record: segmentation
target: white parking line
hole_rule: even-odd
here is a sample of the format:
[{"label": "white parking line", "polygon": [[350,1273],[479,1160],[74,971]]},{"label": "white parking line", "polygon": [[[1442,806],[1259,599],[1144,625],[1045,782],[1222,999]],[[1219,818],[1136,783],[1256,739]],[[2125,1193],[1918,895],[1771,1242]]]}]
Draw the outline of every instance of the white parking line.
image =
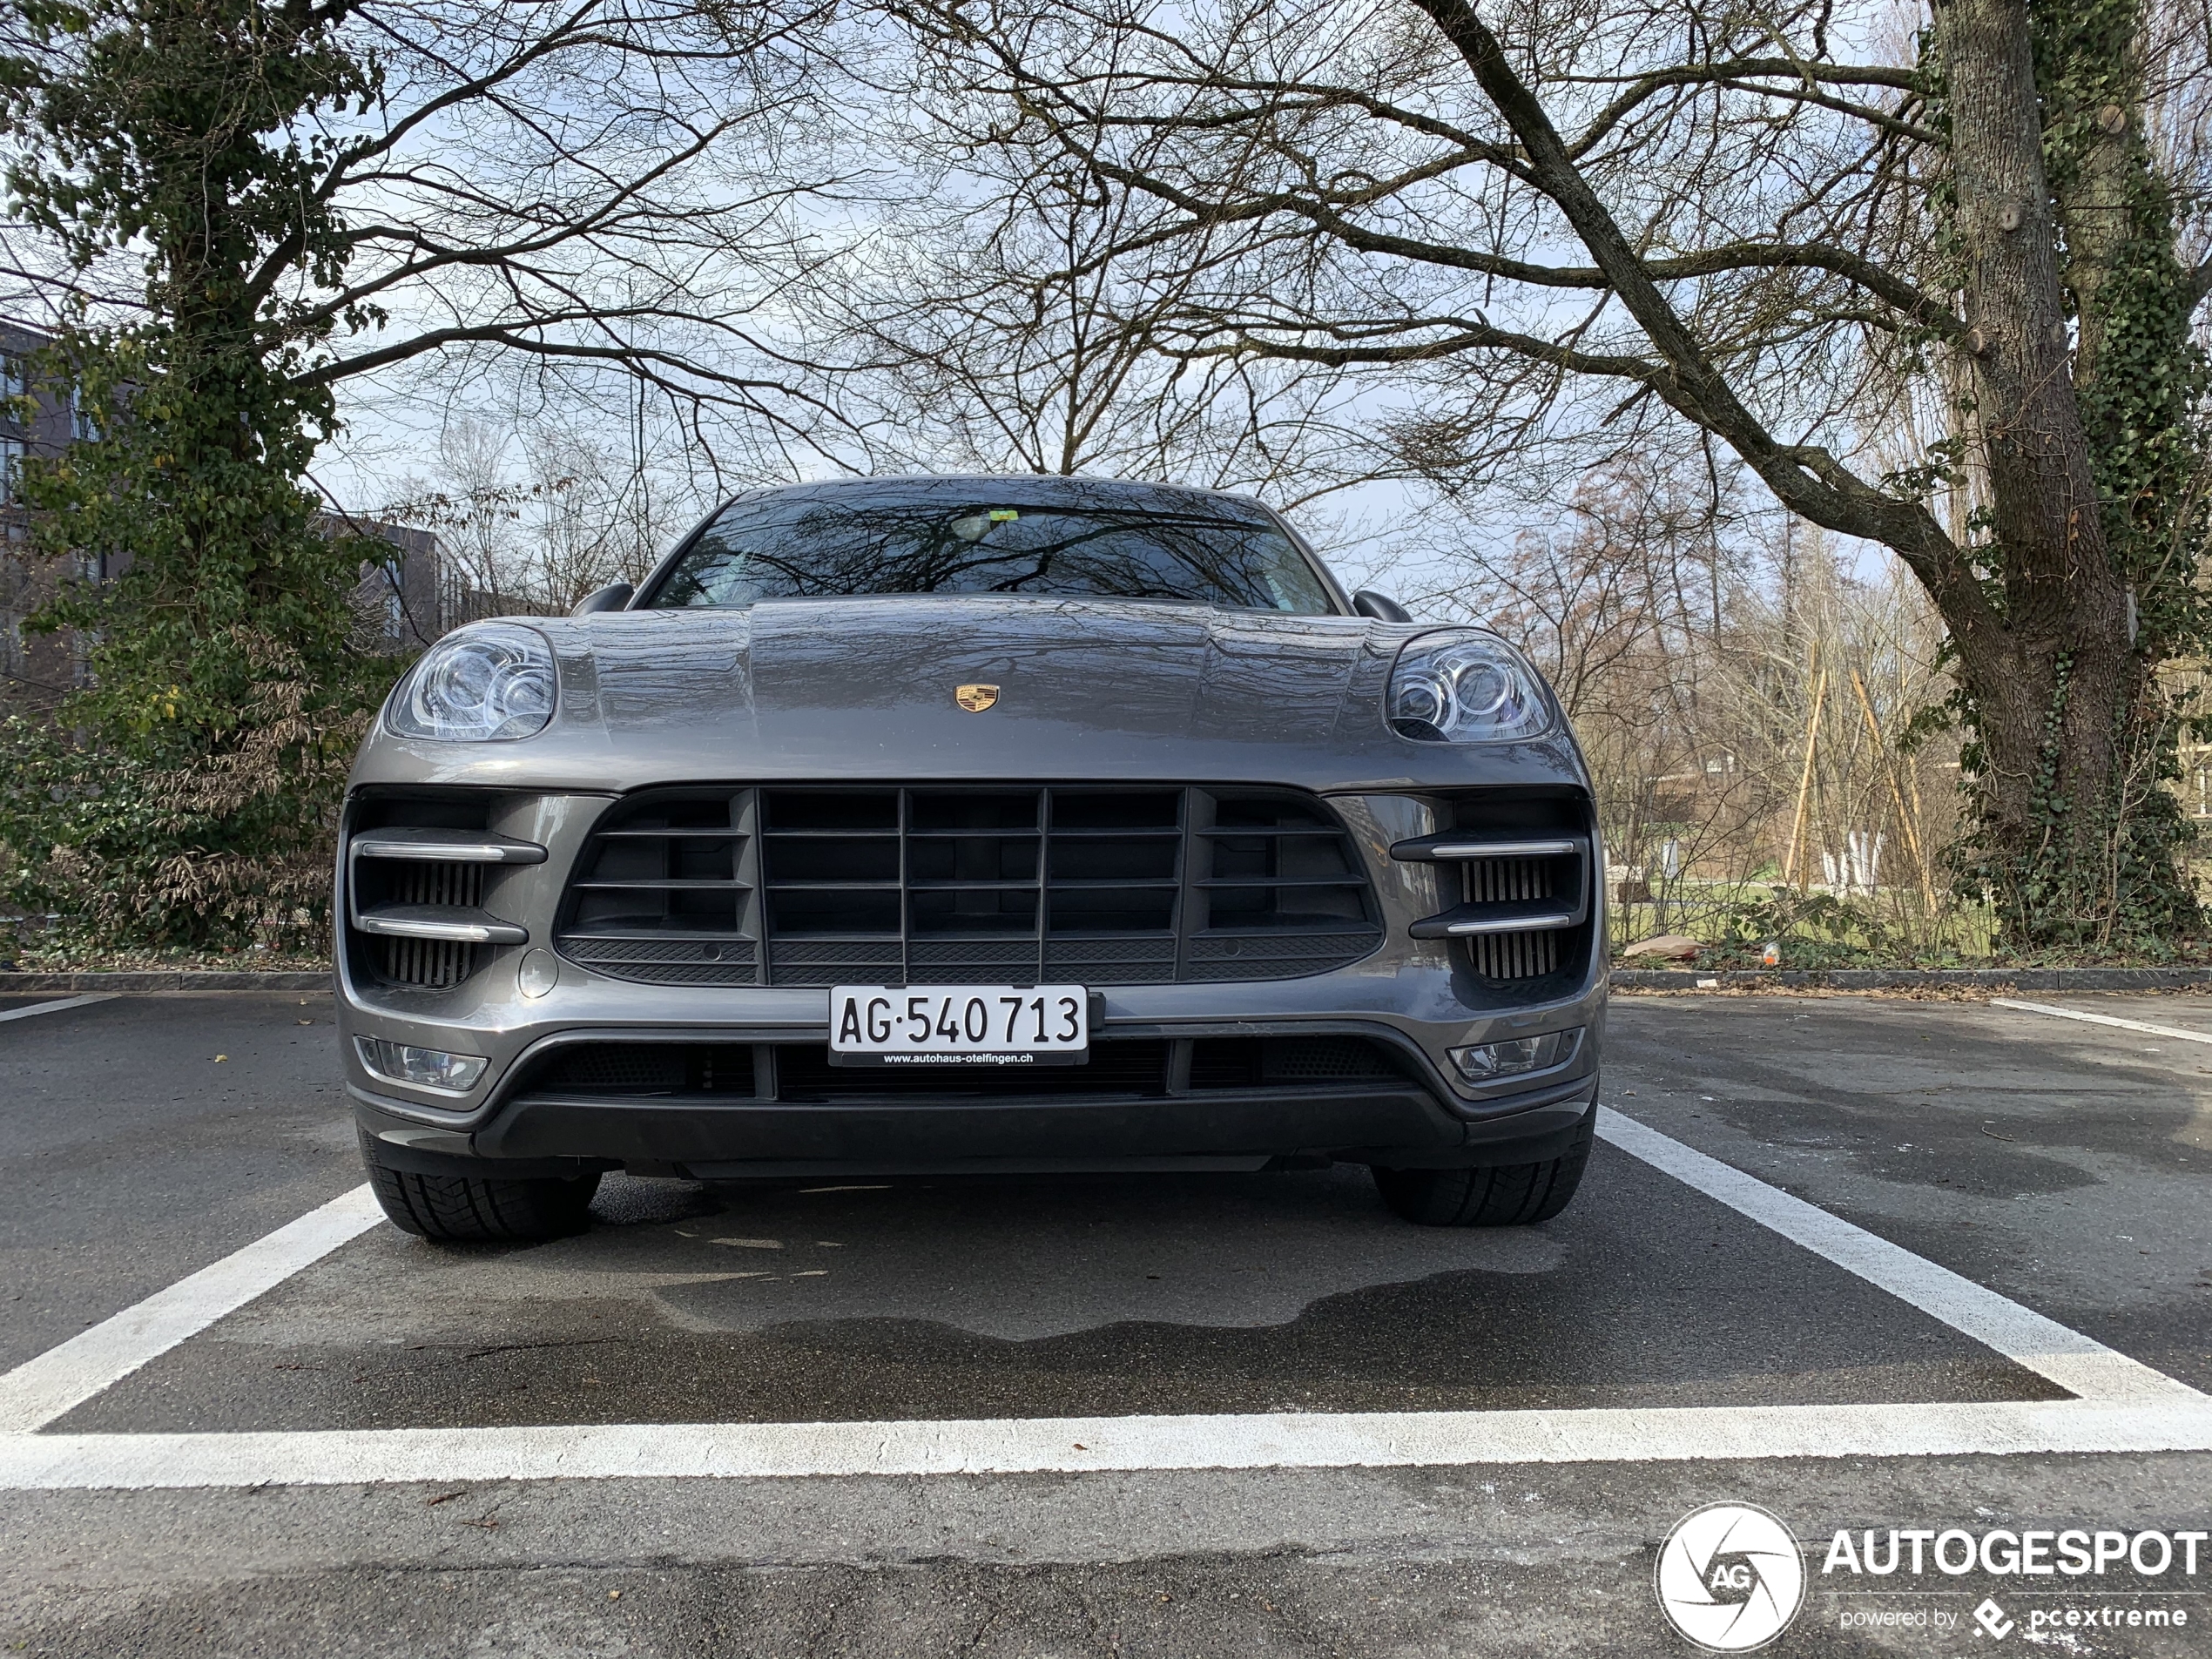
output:
[{"label": "white parking line", "polygon": [[2004,998],[1990,998],[1990,1006],[2039,1014],[2153,1035],[2166,1038],[2212,1044],[2212,1034],[2056,1006]]},{"label": "white parking line", "polygon": [[0,1436],[0,1489],[154,1488],[540,1480],[957,1475],[1154,1470],[1356,1467],[1881,1457],[2190,1452],[2212,1451],[2212,1403],[1999,1402],[1983,1403],[1353,1413],[1242,1414],[934,1421],[636,1425],[258,1433]]},{"label": "white parking line", "polygon": [[1598,1134],[1616,1146],[2087,1400],[2205,1400],[2198,1391],[2000,1294],[1608,1108],[1599,1108]]},{"label": "white parking line", "polygon": [[39,1434],[34,1431],[374,1225],[378,1211],[364,1185],[0,1378],[0,1489],[165,1487],[509,1479],[732,1477],[1646,1461],[1737,1459],[2212,1451],[2212,1400],[2186,1385],[1608,1108],[1600,1108],[1598,1132],[1608,1142],[2079,1395],[2066,1401],[1361,1413],[1213,1414],[1106,1418],[820,1423],[637,1425],[166,1434]]},{"label": "white parking line", "polygon": [[27,1433],[63,1414],[304,1269],[381,1219],[369,1187],[365,1184],[16,1367],[0,1378],[0,1433]]},{"label": "white parking line", "polygon": [[117,999],[118,993],[85,995],[22,1007],[0,1012],[0,1022],[22,1019]]}]

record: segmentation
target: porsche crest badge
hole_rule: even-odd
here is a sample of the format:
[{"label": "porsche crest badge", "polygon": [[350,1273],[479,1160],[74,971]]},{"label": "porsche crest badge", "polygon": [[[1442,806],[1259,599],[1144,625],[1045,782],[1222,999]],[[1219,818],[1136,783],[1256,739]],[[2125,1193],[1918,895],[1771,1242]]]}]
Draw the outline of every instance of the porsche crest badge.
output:
[{"label": "porsche crest badge", "polygon": [[955,701],[961,709],[973,713],[989,710],[998,699],[1000,689],[996,685],[977,684],[963,684],[956,687]]}]

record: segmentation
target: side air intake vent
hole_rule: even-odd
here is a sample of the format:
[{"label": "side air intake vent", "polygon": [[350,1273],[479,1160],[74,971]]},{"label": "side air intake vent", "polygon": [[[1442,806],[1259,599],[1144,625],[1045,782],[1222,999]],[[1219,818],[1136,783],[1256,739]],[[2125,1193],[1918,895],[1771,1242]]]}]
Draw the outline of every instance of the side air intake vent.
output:
[{"label": "side air intake vent", "polygon": [[557,930],[557,947],[574,961],[607,975],[651,983],[826,986],[840,983],[1072,981],[1100,984],[1287,978],[1325,972],[1371,954],[1383,938],[1366,879],[1345,828],[1317,798],[1283,790],[983,785],[919,787],[782,787],[649,792],[615,807],[583,854]]},{"label": "side air intake vent", "polygon": [[1441,913],[1416,921],[1409,930],[1418,938],[1446,938],[1465,941],[1468,962],[1479,978],[1503,982],[1540,979],[1561,971],[1589,923],[1590,840],[1582,830],[1526,832],[1470,828],[1399,842],[1391,849],[1396,860],[1441,864],[1445,894],[1458,901]]},{"label": "side air intake vent", "polygon": [[543,863],[547,854],[543,846],[490,833],[484,827],[489,808],[481,801],[392,796],[364,801],[346,844],[347,922],[368,958],[390,983],[446,989],[464,981],[481,963],[483,947],[527,942],[527,929],[491,914],[485,907],[489,883],[505,867]]},{"label": "side air intake vent", "polygon": [[[457,909],[475,911],[482,907],[484,867],[440,861],[400,864],[387,873],[385,897],[408,911]],[[451,940],[385,935],[377,939],[384,976],[398,983],[442,988],[457,984],[473,972],[477,947],[473,943]]]}]

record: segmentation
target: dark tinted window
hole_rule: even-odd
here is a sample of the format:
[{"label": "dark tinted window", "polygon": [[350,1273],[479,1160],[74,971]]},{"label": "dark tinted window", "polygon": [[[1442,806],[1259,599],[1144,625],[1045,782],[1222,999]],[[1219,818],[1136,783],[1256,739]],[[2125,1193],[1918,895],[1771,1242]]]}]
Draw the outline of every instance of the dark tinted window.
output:
[{"label": "dark tinted window", "polygon": [[652,608],[742,608],[765,598],[931,593],[1005,593],[1159,600],[1307,614],[1329,614],[1334,608],[1321,579],[1297,547],[1270,520],[1230,509],[1020,504],[1018,501],[895,500],[857,492],[846,497],[796,495],[732,503],[688,550],[649,602]]}]

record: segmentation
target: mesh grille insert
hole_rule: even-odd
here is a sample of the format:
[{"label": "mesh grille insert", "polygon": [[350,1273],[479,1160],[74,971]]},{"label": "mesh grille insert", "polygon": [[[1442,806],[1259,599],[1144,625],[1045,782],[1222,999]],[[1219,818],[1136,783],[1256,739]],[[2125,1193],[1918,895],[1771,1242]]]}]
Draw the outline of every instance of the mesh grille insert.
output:
[{"label": "mesh grille insert", "polygon": [[[1079,1096],[1170,1100],[1173,1044],[1165,1039],[1101,1037],[1085,1065],[1022,1069],[956,1066],[923,1069],[837,1067],[822,1043],[772,1045],[772,1055],[743,1042],[585,1041],[562,1044],[536,1056],[516,1091],[520,1096],[568,1095],[661,1099],[764,1100],[765,1073],[774,1076],[774,1099],[801,1104],[864,1100],[929,1104],[968,1099]],[[1355,1035],[1197,1039],[1193,1042],[1189,1086],[1191,1094],[1228,1089],[1314,1090],[1393,1087],[1409,1076],[1382,1044]]]},{"label": "mesh grille insert", "polygon": [[1404,1075],[1385,1049],[1368,1039],[1350,1035],[1290,1037],[1199,1039],[1194,1045],[1190,1076],[1193,1090],[1255,1088],[1267,1085],[1390,1080]]},{"label": "mesh grille insert", "polygon": [[832,1066],[825,1045],[780,1045],[777,1051],[779,1097],[793,1102],[825,1101],[866,1096],[989,1097],[1049,1095],[1164,1095],[1168,1044],[1163,1041],[1120,1039],[1095,1041],[1088,1064],[1036,1068],[948,1068],[910,1069]]},{"label": "mesh grille insert", "polygon": [[559,1046],[536,1063],[526,1083],[527,1089],[553,1092],[669,1096],[685,1094],[753,1096],[755,1077],[752,1045],[742,1043],[643,1043],[589,1042]]}]

